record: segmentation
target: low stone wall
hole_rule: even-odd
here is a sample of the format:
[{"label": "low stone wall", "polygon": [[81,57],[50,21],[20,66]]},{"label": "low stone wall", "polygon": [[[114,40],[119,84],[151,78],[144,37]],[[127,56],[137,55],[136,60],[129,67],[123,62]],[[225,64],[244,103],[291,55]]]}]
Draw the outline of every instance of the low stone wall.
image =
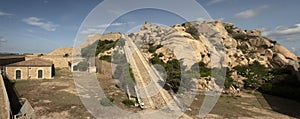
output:
[{"label": "low stone wall", "polygon": [[[10,119],[10,104],[7,93],[3,79],[2,75],[0,75],[0,119]],[[1,74],[2,74],[1,70],[0,73]]]},{"label": "low stone wall", "polygon": [[52,73],[52,68],[51,66],[45,67],[20,67],[8,66],[10,67],[6,67],[6,71],[8,79],[12,80],[16,79],[16,70],[20,70],[21,72],[21,78],[22,80],[35,79],[39,79],[38,76],[38,70],[42,70],[42,78],[40,79],[53,79],[52,75],[53,71]]},{"label": "low stone wall", "polygon": [[25,98],[21,100],[24,102],[21,109],[20,110],[19,114],[15,115],[15,119],[36,119],[36,116],[33,108],[27,99],[25,99]]}]

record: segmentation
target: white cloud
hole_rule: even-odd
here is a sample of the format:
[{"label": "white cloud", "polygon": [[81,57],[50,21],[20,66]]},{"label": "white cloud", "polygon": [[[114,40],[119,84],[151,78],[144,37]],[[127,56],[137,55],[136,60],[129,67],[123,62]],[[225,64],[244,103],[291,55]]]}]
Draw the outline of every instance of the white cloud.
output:
[{"label": "white cloud", "polygon": [[280,40],[284,40],[291,41],[300,40],[300,24],[294,24],[296,25],[288,26],[277,26],[275,29],[271,30],[265,30],[263,31],[263,35],[264,35]]},{"label": "white cloud", "polygon": [[104,32],[105,28],[113,26],[119,26],[127,24],[128,23],[113,23],[111,24],[103,24],[92,27],[84,27],[83,30],[79,33],[84,34],[88,34],[99,33]]},{"label": "white cloud", "polygon": [[56,29],[59,25],[53,24],[52,22],[48,21],[46,21],[42,19],[35,17],[31,17],[27,18],[22,20],[22,21],[30,25],[39,27],[45,30],[50,31],[55,31]]},{"label": "white cloud", "polygon": [[300,55],[300,48],[298,47],[291,47],[290,50],[299,57]]},{"label": "white cloud", "polygon": [[208,1],[207,5],[211,5],[225,1],[226,0],[209,0],[209,3]]},{"label": "white cloud", "polygon": [[294,24],[296,25],[285,27],[287,26],[279,26],[275,28],[275,29],[271,31],[267,31],[266,34],[269,35],[292,35],[299,34],[300,36],[300,24]]},{"label": "white cloud", "polygon": [[268,8],[270,6],[266,5],[262,5],[264,6],[261,6],[257,8],[253,9],[249,9],[235,14],[234,17],[235,18],[239,18],[246,19],[251,18],[262,12],[264,10]]},{"label": "white cloud", "polygon": [[1,43],[6,42],[8,41],[3,37],[0,37],[0,41]]},{"label": "white cloud", "polygon": [[12,16],[14,14],[3,12],[0,11],[0,16]]},{"label": "white cloud", "polygon": [[100,28],[105,28],[111,26],[120,26],[126,23],[113,23],[111,24],[103,24],[96,26]]},{"label": "white cloud", "polygon": [[104,31],[104,29],[103,28],[99,28],[93,27],[95,28],[91,27],[86,27],[88,28],[83,28],[85,29],[80,32],[82,34],[87,34],[100,33]]},{"label": "white cloud", "polygon": [[196,19],[196,21],[200,21],[201,22],[207,20],[201,17],[200,17]]},{"label": "white cloud", "polygon": [[6,43],[7,41],[8,40],[3,37],[0,37],[0,48],[1,46],[1,45]]}]

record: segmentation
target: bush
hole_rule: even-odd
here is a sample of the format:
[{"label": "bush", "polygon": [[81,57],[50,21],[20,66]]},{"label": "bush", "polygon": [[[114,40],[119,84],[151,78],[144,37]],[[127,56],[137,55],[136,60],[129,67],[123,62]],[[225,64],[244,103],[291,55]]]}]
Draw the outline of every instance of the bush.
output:
[{"label": "bush", "polygon": [[106,98],[108,97],[105,97],[100,100],[100,104],[104,106],[111,106],[114,104],[112,104],[114,100],[114,99],[110,97]]},{"label": "bush", "polygon": [[81,56],[87,58],[96,56],[95,55],[95,54],[97,46],[97,42],[94,43],[86,47],[81,49]]},{"label": "bush", "polygon": [[158,54],[154,53],[153,55],[155,56],[148,60],[153,64],[156,64],[164,66],[166,64],[160,59]]},{"label": "bush", "polygon": [[117,40],[116,45],[117,46],[124,47],[125,43],[125,40],[127,39],[121,38]]},{"label": "bush", "polygon": [[104,41],[100,40],[99,40],[97,44],[97,46],[96,50],[95,55],[99,55],[97,54],[102,53],[108,50],[109,50],[115,46],[118,41],[117,39],[117,41],[105,40]]},{"label": "bush", "polygon": [[229,89],[233,84],[234,80],[232,78],[228,77],[227,76],[224,83],[224,87],[227,89]]},{"label": "bush", "polygon": [[270,92],[272,89],[272,84],[270,83],[264,83],[266,84],[262,84],[261,88],[260,86],[260,91],[264,92],[265,93]]},{"label": "bush", "polygon": [[162,45],[155,45],[157,46],[150,45],[148,51],[151,53],[155,53],[156,50],[162,47]]},{"label": "bush", "polygon": [[194,39],[199,39],[199,33],[197,29],[195,27],[191,26],[187,28],[185,32],[186,32],[192,35],[192,37],[196,38]]},{"label": "bush", "polygon": [[77,68],[78,66],[79,71],[87,71],[88,67],[89,67],[89,63],[86,61],[82,61],[78,63]]},{"label": "bush", "polygon": [[206,67],[208,66],[206,64],[202,62],[197,62],[199,63],[194,63],[196,64],[192,65],[191,70],[196,71],[197,69],[197,64],[198,66],[199,72],[201,77],[207,77],[211,76],[211,69]]},{"label": "bush", "polygon": [[111,57],[113,59],[112,63],[119,64],[124,62],[127,61],[126,56],[125,54],[122,54],[117,51],[114,51]]},{"label": "bush", "polygon": [[166,63],[164,63],[160,58],[159,60],[159,55],[155,53],[154,52],[154,57],[149,60],[152,64],[156,64],[160,65],[164,67],[167,74],[166,82],[171,88],[174,92],[177,92],[179,88],[181,80],[181,73],[180,64],[179,60],[175,59],[170,60]]},{"label": "bush", "polygon": [[247,79],[243,80],[244,82],[244,88],[249,89],[258,89],[260,86],[260,84],[257,80],[253,79]]},{"label": "bush", "polygon": [[109,62],[111,62],[111,56],[109,55],[106,55],[102,56],[98,59],[103,60]]},{"label": "bush", "polygon": [[127,106],[134,106],[135,102],[131,100],[127,99],[126,99],[121,102]]},{"label": "bush", "polygon": [[233,26],[225,26],[225,28],[229,34],[232,34],[233,32]]},{"label": "bush", "polygon": [[124,63],[126,64],[118,64],[115,71],[114,70],[113,78],[118,79],[120,83],[121,84],[118,84],[120,88],[121,86],[124,90],[126,87],[127,86],[129,86],[130,89],[133,89],[135,80],[134,75],[131,68],[130,67],[128,63]]},{"label": "bush", "polygon": [[248,46],[243,44],[244,45],[239,45],[235,48],[239,49],[245,54],[249,53]]}]

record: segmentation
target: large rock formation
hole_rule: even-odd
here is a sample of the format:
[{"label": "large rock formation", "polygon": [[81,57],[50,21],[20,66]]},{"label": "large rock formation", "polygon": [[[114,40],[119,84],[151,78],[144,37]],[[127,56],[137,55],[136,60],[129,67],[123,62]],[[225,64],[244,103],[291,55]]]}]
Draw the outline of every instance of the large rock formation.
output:
[{"label": "large rock formation", "polygon": [[[164,55],[160,57],[165,63],[172,59],[176,59],[181,60],[186,67],[186,70],[190,68],[195,62],[202,62],[206,64],[211,68],[216,67],[227,67],[231,69],[237,66],[246,65],[250,65],[256,62],[267,67],[275,68],[278,67],[292,67],[295,72],[298,72],[299,65],[297,56],[275,41],[261,35],[261,31],[256,29],[248,31],[237,28],[231,23],[224,23],[219,20],[186,22],[182,24],[178,24],[170,27],[163,27],[153,24],[146,23],[141,27],[139,32],[131,33],[127,35],[134,41],[147,58],[153,58],[154,53]],[[90,35],[88,39],[105,39],[103,35]],[[239,76],[236,74],[233,78],[239,82],[244,78]],[[149,52],[150,47],[154,47],[157,46],[163,46],[158,48],[153,52]],[[122,34],[114,34],[113,39],[121,38]],[[199,85],[195,87],[204,87],[205,82],[199,81]],[[109,51],[106,53],[110,53],[113,51]],[[111,34],[106,36],[112,36]]]},{"label": "large rock formation", "polygon": [[[275,41],[273,41],[268,38],[261,35],[261,31],[255,29],[249,31],[234,27],[232,23],[223,23],[219,20],[206,21],[202,22],[197,21],[184,23],[181,25],[175,25],[171,27],[162,27],[152,24],[147,23],[142,26],[140,32],[128,34],[130,38],[141,48],[145,48],[142,50],[147,57],[150,58],[154,55],[146,50],[150,45],[154,46],[161,45],[163,46],[155,51],[156,54],[162,53],[163,57],[160,58],[165,62],[172,59],[177,59],[183,61],[183,65],[189,68],[196,62],[202,62],[207,64],[210,68],[224,66],[230,68],[243,65],[250,65],[256,62],[266,67],[276,68],[277,67],[293,67],[294,71],[298,72],[299,66],[297,56]],[[204,85],[206,81],[196,81],[196,88],[203,87],[208,88]],[[242,84],[244,78],[238,75],[234,76],[234,79]]]},{"label": "large rock formation", "polygon": [[[190,66],[196,61],[205,63],[212,67],[219,66],[214,64],[221,62],[226,62],[225,65],[231,68],[240,65],[246,65],[251,64],[256,61],[268,67],[275,67],[271,64],[276,64],[276,66],[281,66],[290,65],[289,61],[290,62],[297,62],[297,56],[296,56],[281,45],[265,37],[261,36],[261,31],[257,30],[252,30],[248,31],[237,28],[233,28],[233,23],[223,23],[219,20],[215,21],[208,21],[200,22],[196,21],[192,22],[187,22],[181,25],[175,25],[171,27],[162,27],[152,24],[147,23],[143,25],[140,32],[130,34],[129,36],[141,47],[146,47],[150,45],[163,45],[163,49],[170,49],[174,53],[173,58],[183,59],[185,65]],[[165,52],[162,52],[165,56],[166,54],[170,60],[170,54]],[[278,59],[276,54],[281,54]],[[276,60],[272,59],[276,55]],[[165,57],[164,61],[168,60]],[[148,50],[142,50],[146,52]]]}]

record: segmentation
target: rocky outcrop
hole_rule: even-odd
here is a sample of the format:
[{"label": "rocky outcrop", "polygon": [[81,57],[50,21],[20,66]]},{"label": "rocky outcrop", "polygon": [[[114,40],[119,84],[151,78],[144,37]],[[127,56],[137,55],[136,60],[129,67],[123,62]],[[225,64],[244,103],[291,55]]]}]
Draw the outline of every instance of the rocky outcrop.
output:
[{"label": "rocky outcrop", "polygon": [[[155,53],[161,53],[166,56],[162,58],[166,63],[166,61],[174,58],[178,59],[182,59],[185,65],[190,66],[195,62],[203,62],[211,67],[218,66],[217,64],[223,62],[227,67],[232,68],[241,65],[247,65],[251,64],[255,61],[259,62],[259,63],[268,67],[275,67],[271,64],[276,64],[276,66],[290,65],[296,63],[289,63],[298,61],[296,56],[285,48],[274,41],[262,36],[260,30],[252,30],[248,31],[237,28],[231,23],[223,23],[219,20],[214,20],[210,21],[205,21],[201,22],[197,21],[184,23],[181,25],[178,24],[171,27],[161,27],[153,24],[147,23],[142,26],[140,32],[129,34],[133,41],[141,46],[138,47],[146,47],[149,45],[162,45],[164,46]],[[172,50],[173,55],[169,54]],[[275,56],[275,54],[279,54],[279,56]],[[171,51],[166,51],[167,48]]]},{"label": "rocky outcrop", "polygon": [[275,52],[277,52],[281,54],[287,58],[295,61],[297,60],[297,56],[281,45],[277,44],[276,44],[274,48]]},{"label": "rocky outcrop", "polygon": [[[146,23],[141,27],[139,32],[127,34],[136,44],[147,58],[152,58],[156,52],[156,54],[163,54],[160,57],[165,63],[172,59],[177,59],[183,62],[188,70],[195,62],[202,62],[211,68],[224,66],[231,69],[237,66],[246,65],[250,65],[256,62],[266,67],[270,67],[274,68],[279,67],[292,67],[297,73],[299,68],[299,61],[297,56],[275,41],[261,35],[261,31],[256,29],[247,31],[236,27],[231,23],[224,23],[220,20],[202,21],[196,21],[188,22],[181,24],[177,24],[170,27],[162,27],[154,24]],[[207,84],[208,79],[195,79],[196,89],[214,89]],[[115,39],[120,38],[121,34],[109,35],[90,35],[89,39],[107,39],[103,36],[112,37]],[[243,85],[243,81],[245,78],[240,76],[236,73],[231,77],[238,82],[238,85]],[[163,46],[158,48],[153,52],[149,52],[150,46]],[[110,54],[112,49],[103,53]]]}]

